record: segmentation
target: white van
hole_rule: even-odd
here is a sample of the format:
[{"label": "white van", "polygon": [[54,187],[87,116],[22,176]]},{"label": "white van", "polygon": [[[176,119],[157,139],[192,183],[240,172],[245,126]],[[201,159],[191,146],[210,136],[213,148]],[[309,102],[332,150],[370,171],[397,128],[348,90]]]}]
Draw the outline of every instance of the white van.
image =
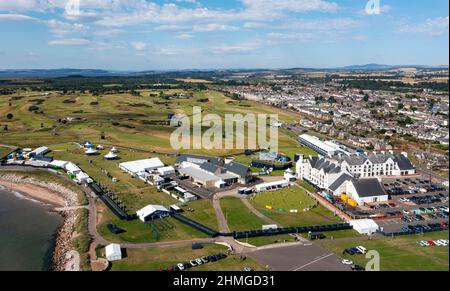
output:
[{"label": "white van", "polygon": [[362,246],[359,246],[355,248],[358,250],[363,254],[366,254],[368,252],[367,249]]}]

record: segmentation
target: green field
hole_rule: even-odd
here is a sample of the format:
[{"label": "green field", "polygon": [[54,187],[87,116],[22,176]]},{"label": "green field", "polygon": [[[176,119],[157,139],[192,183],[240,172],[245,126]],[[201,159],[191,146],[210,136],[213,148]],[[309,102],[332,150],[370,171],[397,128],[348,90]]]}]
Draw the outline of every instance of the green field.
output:
[{"label": "green field", "polygon": [[[154,231],[149,224],[146,224],[139,220],[127,221],[123,221],[118,219],[103,206],[98,204],[101,220],[97,228],[101,236],[108,240],[120,243],[147,243],[161,241],[173,241],[185,239],[206,238],[206,235],[180,222],[173,218],[167,218],[161,221],[154,221]],[[108,223],[112,223],[126,231],[125,233],[116,235],[109,232],[107,225]]]},{"label": "green field", "polygon": [[0,147],[0,158],[2,158],[9,154],[11,151],[11,150],[6,148]]},{"label": "green field", "polygon": [[[140,90],[141,96],[134,96],[129,93],[106,94],[102,96],[96,96],[86,93],[63,94],[59,92],[48,92],[42,93],[22,91],[7,97],[11,100],[11,106],[5,104],[0,107],[0,123],[8,126],[8,131],[0,130],[1,143],[26,147],[30,146],[51,145],[58,143],[90,140],[95,143],[103,143],[136,148],[151,151],[172,152],[169,138],[174,129],[154,122],[166,122],[168,114],[183,112],[191,117],[193,106],[202,106],[202,116],[209,114],[217,114],[223,118],[228,113],[241,114],[254,113],[279,114],[279,121],[290,122],[298,119],[300,115],[249,101],[239,101],[233,100],[216,91],[209,91],[157,90]],[[280,151],[294,152],[297,143],[292,143],[292,137],[280,132]],[[183,93],[191,93],[194,97],[190,99],[167,100],[160,97],[160,93],[164,94]],[[195,150],[195,153],[225,156],[230,154],[229,150]],[[69,117],[70,121],[62,123],[61,120]],[[31,112],[32,106],[37,106],[38,110]],[[14,115],[12,119],[5,118],[10,113]],[[236,150],[230,153],[238,153],[243,150]],[[106,139],[100,139],[103,132]]]},{"label": "green field", "polygon": [[351,260],[355,263],[364,267],[368,260],[362,255],[357,256],[343,255],[342,253],[345,248],[353,247],[361,245],[370,250],[377,250],[380,254],[381,271],[449,271],[449,247],[432,247],[426,248],[416,245],[416,241],[426,240],[449,239],[448,231],[446,232],[437,232],[424,235],[415,235],[392,238],[388,238],[384,237],[375,239],[371,241],[366,240],[361,240],[351,241],[347,240],[341,241],[324,241],[320,242],[321,246],[343,257]]},{"label": "green field", "polygon": [[[224,246],[215,244],[204,244],[204,248],[199,250],[192,250],[190,245],[186,246],[178,247],[152,248],[146,249],[127,249],[127,257],[120,261],[112,262],[111,271],[157,271],[161,268],[165,269],[175,264],[189,261],[196,258],[219,253],[226,253],[228,249]],[[198,267],[190,269],[190,271],[241,271],[244,267],[249,267],[255,270],[264,270],[264,268],[250,258],[243,260],[235,256],[228,256],[227,258],[216,262],[208,263]]]},{"label": "green field", "polygon": [[286,227],[305,226],[325,225],[329,224],[342,223],[341,219],[322,206],[320,204],[318,207],[314,208],[310,211],[299,214],[283,213],[275,211],[268,210],[264,208],[258,207],[257,208],[262,214],[276,221],[281,225]]},{"label": "green field", "polygon": [[262,229],[262,226],[268,224],[252,213],[248,209],[238,198],[227,197],[220,200],[221,207],[224,214],[227,220],[229,227],[231,231],[257,230]]},{"label": "green field", "polygon": [[298,187],[289,187],[276,191],[270,191],[256,194],[251,200],[257,206],[263,208],[267,206],[271,207],[273,210],[284,213],[288,213],[292,210],[297,210],[299,214],[306,210],[311,208],[318,204],[316,201],[308,196],[304,190]]},{"label": "green field", "polygon": [[[209,227],[214,230],[218,230],[218,223],[217,219],[211,200],[200,199],[196,201],[190,202],[187,207],[183,207],[184,211],[182,214],[187,217],[199,222]],[[194,210],[189,212],[189,209]]]},{"label": "green field", "polygon": [[239,239],[241,242],[250,244],[257,247],[274,244],[278,243],[291,242],[295,242],[295,241],[294,237],[288,234],[287,234],[282,235],[268,236],[261,237],[247,238]]}]

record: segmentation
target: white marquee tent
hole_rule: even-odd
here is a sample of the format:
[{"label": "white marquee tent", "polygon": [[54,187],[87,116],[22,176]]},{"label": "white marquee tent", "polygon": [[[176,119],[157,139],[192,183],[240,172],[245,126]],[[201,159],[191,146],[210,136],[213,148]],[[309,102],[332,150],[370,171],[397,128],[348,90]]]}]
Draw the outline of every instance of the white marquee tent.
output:
[{"label": "white marquee tent", "polygon": [[122,259],[122,255],[121,248],[119,244],[111,244],[105,247],[106,259],[109,261],[113,261],[120,260]]},{"label": "white marquee tent", "polygon": [[360,220],[352,220],[351,219],[350,224],[354,229],[354,230],[361,234],[363,234],[370,235],[375,233],[379,230],[379,226],[376,224],[374,220],[370,219],[362,219]]}]

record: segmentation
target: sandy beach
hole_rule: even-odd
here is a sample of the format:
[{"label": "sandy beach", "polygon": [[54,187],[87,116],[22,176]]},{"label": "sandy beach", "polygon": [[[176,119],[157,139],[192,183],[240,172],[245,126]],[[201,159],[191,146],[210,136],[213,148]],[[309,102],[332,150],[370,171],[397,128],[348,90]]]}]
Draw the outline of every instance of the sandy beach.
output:
[{"label": "sandy beach", "polygon": [[65,206],[65,202],[63,196],[62,198],[60,194],[45,188],[36,185],[30,184],[22,184],[14,183],[3,180],[2,181],[0,177],[0,185],[5,187],[19,192],[25,195],[42,202],[61,207]]},{"label": "sandy beach", "polygon": [[[44,203],[51,205],[52,209],[60,207],[73,207],[78,206],[78,194],[64,187],[56,182],[48,182],[39,180],[29,177],[24,178],[20,176],[12,174],[4,174],[0,173],[0,186],[10,190],[17,191],[25,196]],[[64,220],[57,232],[56,243],[53,255],[53,271],[65,271],[69,260],[67,254],[74,251],[72,244],[72,239],[74,235],[74,229],[77,219],[77,211],[71,210],[72,211],[57,212],[62,216]]]}]

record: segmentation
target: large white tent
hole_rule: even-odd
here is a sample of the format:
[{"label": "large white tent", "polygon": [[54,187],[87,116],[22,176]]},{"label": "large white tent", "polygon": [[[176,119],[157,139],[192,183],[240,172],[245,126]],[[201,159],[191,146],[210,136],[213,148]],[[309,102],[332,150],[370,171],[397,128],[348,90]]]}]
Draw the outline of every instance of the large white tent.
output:
[{"label": "large white tent", "polygon": [[120,260],[122,259],[122,255],[121,248],[119,244],[111,244],[105,247],[106,259],[109,261],[113,261]]},{"label": "large white tent", "polygon": [[119,164],[119,168],[120,168],[124,171],[130,174],[135,175],[141,172],[151,171],[160,168],[164,167],[164,165],[160,160],[159,158],[153,158],[149,159],[141,160],[126,162]]},{"label": "large white tent", "polygon": [[370,219],[362,219],[358,220],[352,220],[348,223],[354,228],[354,230],[361,234],[363,234],[370,235],[375,233],[379,230],[379,226],[376,224],[374,220]]},{"label": "large white tent", "polygon": [[157,218],[165,217],[169,214],[169,210],[163,206],[157,205],[149,205],[137,211],[137,215],[141,221],[145,222],[152,219]]}]

